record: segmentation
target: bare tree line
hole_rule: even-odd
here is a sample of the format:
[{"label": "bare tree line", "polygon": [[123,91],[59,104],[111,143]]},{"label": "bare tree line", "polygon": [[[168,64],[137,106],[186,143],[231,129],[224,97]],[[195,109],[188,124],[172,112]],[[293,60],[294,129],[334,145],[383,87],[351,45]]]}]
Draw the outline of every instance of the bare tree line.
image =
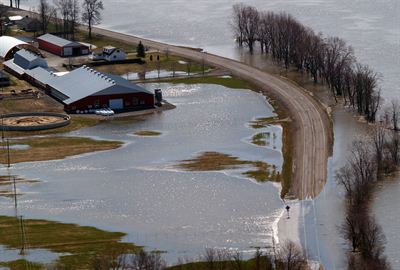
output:
[{"label": "bare tree line", "polygon": [[380,226],[377,223],[374,217],[370,215],[369,204],[371,199],[377,182],[383,179],[386,174],[393,173],[400,164],[400,133],[396,130],[384,128],[382,125],[377,125],[366,139],[356,140],[351,149],[351,153],[346,165],[337,172],[336,177],[339,184],[344,187],[346,195],[346,213],[345,220],[341,227],[341,232],[345,240],[350,244],[352,252],[349,254],[348,263],[348,268],[353,270],[370,269],[391,269],[384,254],[385,242],[385,237]]},{"label": "bare tree line", "polygon": [[104,8],[101,0],[83,0],[81,5],[80,0],[54,0],[52,5],[46,0],[40,0],[38,8],[39,18],[41,23],[42,33],[47,33],[50,23],[54,23],[55,31],[61,33],[65,37],[71,36],[73,40],[80,22],[88,24],[89,38],[92,37],[91,33],[93,25],[95,25],[101,22],[101,12]]},{"label": "bare tree line", "polygon": [[315,83],[319,81],[326,83],[330,89],[336,102],[338,96],[343,97],[345,104],[354,108],[370,122],[375,121],[377,111],[381,102],[380,93],[377,83],[379,78],[378,74],[368,66],[357,63],[352,47],[347,45],[345,41],[338,37],[325,37],[320,33],[316,34],[313,30],[305,26],[288,13],[276,13],[268,11],[259,11],[254,7],[243,4],[234,4],[233,9],[233,28],[235,37],[239,45],[248,47],[252,53],[257,42],[260,46],[262,53],[268,53],[279,63],[283,64],[286,69],[293,65],[299,71],[305,71],[312,77]]},{"label": "bare tree line", "polygon": [[[278,250],[272,253],[263,252],[257,248],[252,258],[248,260],[243,260],[243,253],[226,249],[220,249],[206,248],[204,252],[196,262],[189,259],[179,259],[176,265],[168,267],[166,263],[159,252],[148,252],[141,250],[134,253],[119,248],[111,249],[105,253],[94,255],[86,268],[96,270],[163,270],[167,269],[174,270],[271,270],[303,270],[308,269],[307,261],[303,253],[301,248],[291,241],[285,241]],[[69,269],[67,265],[55,265],[45,268],[50,270]]]}]

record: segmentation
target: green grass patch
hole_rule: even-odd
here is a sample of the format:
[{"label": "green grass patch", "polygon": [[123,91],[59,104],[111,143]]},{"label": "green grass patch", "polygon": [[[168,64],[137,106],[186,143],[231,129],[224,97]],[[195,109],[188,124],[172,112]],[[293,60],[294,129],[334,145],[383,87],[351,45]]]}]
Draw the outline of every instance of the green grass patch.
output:
[{"label": "green grass patch", "polygon": [[192,159],[184,160],[176,166],[187,171],[219,171],[223,170],[240,168],[244,166],[249,165],[254,168],[247,171],[242,174],[259,182],[273,181],[278,182],[281,180],[281,174],[277,170],[276,166],[268,164],[264,162],[258,161],[252,161],[240,160],[239,158],[229,155],[221,153],[215,152],[205,152]]},{"label": "green grass patch", "polygon": [[176,84],[184,83],[185,84],[215,84],[224,86],[228,88],[237,89],[251,89],[251,84],[248,82],[238,78],[232,77],[216,77],[205,76],[201,77],[183,78],[179,78],[169,81],[170,82]]},{"label": "green grass patch", "polygon": [[79,41],[92,44],[101,49],[106,46],[110,45],[121,49],[125,51],[126,52],[136,52],[136,45],[131,44],[115,39],[102,35],[92,33],[92,37],[90,40],[86,31],[78,31],[75,36],[75,40]]},{"label": "green grass patch", "polygon": [[[29,242],[29,249],[39,248],[62,254],[56,263],[62,269],[91,269],[90,264],[92,260],[95,256],[113,254],[118,255],[135,252],[142,248],[130,243],[122,243],[121,240],[126,234],[119,232],[111,232],[100,230],[94,227],[80,226],[73,224],[67,224],[44,220],[36,220],[30,219],[24,221],[26,235]],[[10,248],[19,249],[21,244],[19,220],[13,217],[0,216],[0,244]],[[18,265],[23,265],[24,261],[19,261],[6,264],[16,264],[15,269],[20,269]],[[39,264],[37,269],[41,269]]]},{"label": "green grass patch", "polygon": [[[104,65],[96,67],[99,71],[121,75],[132,73],[140,73],[159,70],[188,72],[188,68],[190,65],[190,74],[198,73],[202,73],[203,69],[203,65],[201,63],[190,61],[184,58],[178,56],[172,55],[168,55],[168,56],[163,53],[157,52],[150,52],[152,53],[147,53],[145,58],[142,58],[145,64],[132,63],[120,64]],[[204,66],[204,70],[207,71],[211,70],[211,66]],[[136,58],[135,54],[131,54],[128,58]],[[180,64],[181,60],[191,64]],[[159,60],[156,60],[158,56]]]},{"label": "green grass patch", "polygon": [[254,135],[253,135],[252,139],[252,143],[259,146],[266,146],[270,143],[266,140],[269,139],[271,135],[270,132],[261,132],[263,133],[258,133]]},{"label": "green grass patch", "polygon": [[159,136],[163,133],[156,131],[142,130],[144,131],[138,131],[133,133],[134,135],[141,136]]},{"label": "green grass patch", "polygon": [[[29,149],[10,149],[10,163],[14,163],[38,161],[61,159],[70,156],[99,151],[115,149],[121,146],[123,142],[115,141],[95,140],[90,138],[76,137],[60,137],[56,136],[54,137],[35,137],[27,139],[15,139],[10,141],[10,145],[28,145]],[[6,142],[1,142],[0,146],[3,146],[0,150],[0,163],[4,164],[8,163],[7,156]]]},{"label": "green grass patch", "polygon": [[10,269],[11,270],[24,270],[28,269],[35,270],[41,270],[43,269],[43,265],[37,263],[33,263],[25,260],[16,260],[18,261],[6,262],[0,262],[0,267],[5,267]]}]

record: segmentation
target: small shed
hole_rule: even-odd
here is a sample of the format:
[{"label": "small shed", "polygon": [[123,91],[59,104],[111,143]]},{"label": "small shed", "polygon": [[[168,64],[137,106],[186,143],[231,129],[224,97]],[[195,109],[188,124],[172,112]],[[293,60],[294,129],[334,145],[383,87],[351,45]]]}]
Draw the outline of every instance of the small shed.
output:
[{"label": "small shed", "polygon": [[18,28],[27,32],[36,32],[40,30],[41,26],[41,24],[39,20],[35,18],[32,18],[28,16],[26,16],[20,20],[15,22],[15,23],[18,27]]},{"label": "small shed", "polygon": [[63,57],[74,56],[85,55],[89,54],[89,47],[78,42],[72,41],[50,34],[46,34],[37,38],[39,44],[39,48],[49,52]]},{"label": "small shed", "polygon": [[0,87],[10,86],[8,85],[10,85],[10,78],[7,74],[0,70]]}]

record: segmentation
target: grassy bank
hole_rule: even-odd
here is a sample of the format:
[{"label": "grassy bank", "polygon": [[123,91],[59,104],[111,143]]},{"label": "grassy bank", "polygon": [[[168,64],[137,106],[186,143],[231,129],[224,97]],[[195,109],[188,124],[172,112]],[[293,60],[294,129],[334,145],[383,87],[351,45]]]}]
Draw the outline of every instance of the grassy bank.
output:
[{"label": "grassy bank", "polygon": [[[103,231],[93,227],[80,226],[73,224],[66,224],[44,220],[24,220],[24,224],[26,235],[30,249],[42,248],[57,253],[62,253],[56,263],[59,269],[92,269],[90,265],[93,259],[97,256],[105,256],[110,254],[117,255],[138,251],[141,248],[131,243],[122,243],[121,240],[125,235],[124,233]],[[20,226],[19,220],[13,217],[0,216],[0,222],[1,226],[0,235],[0,244],[8,248],[21,249]],[[26,269],[26,261],[19,260],[14,262],[0,263],[0,266],[12,266],[12,269]],[[45,268],[39,264],[34,264],[33,270]],[[30,267],[33,264],[29,263]]]},{"label": "grassy bank", "polygon": [[[10,163],[14,163],[51,160],[60,159],[70,156],[99,151],[115,149],[121,146],[122,142],[114,141],[94,140],[89,138],[73,137],[60,137],[56,136],[54,137],[34,137],[26,139],[15,139],[10,141],[10,146],[17,145],[27,146],[27,148],[19,149],[10,148]],[[1,142],[0,146],[3,146],[0,150],[0,163],[7,164],[7,155],[6,142]]]},{"label": "grassy bank", "polygon": [[[120,64],[106,65],[95,67],[100,71],[119,75],[123,75],[129,73],[141,73],[160,69],[160,70],[188,72],[190,69],[190,73],[199,73],[203,71],[203,65],[200,63],[191,61],[187,59],[178,56],[172,55],[166,55],[165,53],[157,52],[148,52],[144,58],[141,59],[146,63],[142,64]],[[208,71],[212,67],[204,65],[204,70]],[[128,58],[134,58],[137,56],[135,54],[131,54]]]},{"label": "grassy bank", "polygon": [[259,182],[273,181],[277,182],[281,181],[281,177],[280,173],[276,171],[276,167],[267,163],[259,161],[254,161],[240,160],[239,158],[229,155],[221,153],[215,152],[205,152],[192,159],[184,160],[177,165],[177,167],[187,171],[220,171],[224,170],[241,168],[247,166],[251,166],[252,168],[242,174]]},{"label": "grassy bank", "polygon": [[183,83],[184,84],[215,84],[224,86],[228,88],[237,89],[254,89],[254,88],[251,83],[248,82],[235,77],[218,77],[208,76],[204,76],[202,77],[182,78],[178,78],[171,80],[167,81],[170,83],[177,84]]}]

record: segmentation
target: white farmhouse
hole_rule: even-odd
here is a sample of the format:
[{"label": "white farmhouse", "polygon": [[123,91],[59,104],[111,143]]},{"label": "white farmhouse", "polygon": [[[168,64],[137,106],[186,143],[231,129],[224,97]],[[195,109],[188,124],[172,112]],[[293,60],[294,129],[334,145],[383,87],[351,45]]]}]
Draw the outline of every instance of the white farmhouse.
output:
[{"label": "white farmhouse", "polygon": [[91,56],[90,54],[90,58],[93,60],[97,60],[116,61],[125,60],[126,58],[126,53],[122,50],[118,48],[111,46],[107,46],[103,48],[102,52],[98,53],[93,52]]}]

